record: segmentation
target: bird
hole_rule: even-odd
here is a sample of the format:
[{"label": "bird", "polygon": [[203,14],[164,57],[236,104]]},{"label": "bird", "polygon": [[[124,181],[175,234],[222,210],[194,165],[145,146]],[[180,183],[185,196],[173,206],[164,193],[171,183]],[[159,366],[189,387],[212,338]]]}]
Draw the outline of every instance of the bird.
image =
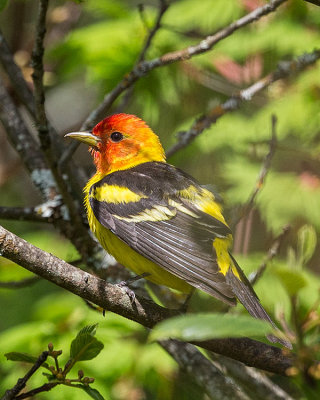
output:
[{"label": "bird", "polygon": [[[104,249],[120,263],[138,275],[146,276],[147,280],[189,294],[196,288],[201,290],[231,306],[235,306],[238,299],[253,317],[267,321],[276,329],[276,325],[261,304],[259,299],[249,281],[231,253],[232,241],[232,233],[222,213],[222,207],[215,195],[182,170],[166,162],[165,152],[158,137],[143,120],[134,115],[122,113],[108,116],[96,125],[92,131],[67,133],[66,137],[76,139],[89,145],[96,171],[84,188],[85,197],[84,201],[90,228]],[[291,346],[288,341],[269,335],[269,341],[279,342],[287,347]]]}]

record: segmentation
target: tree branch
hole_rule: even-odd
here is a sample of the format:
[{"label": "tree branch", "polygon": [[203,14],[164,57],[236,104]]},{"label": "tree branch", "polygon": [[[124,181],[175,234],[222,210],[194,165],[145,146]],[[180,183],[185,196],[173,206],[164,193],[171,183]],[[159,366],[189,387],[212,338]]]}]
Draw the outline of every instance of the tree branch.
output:
[{"label": "tree branch", "polygon": [[37,126],[42,150],[48,164],[51,170],[71,219],[72,222],[73,240],[76,236],[79,243],[80,241],[81,253],[84,258],[95,248],[94,243],[88,233],[88,231],[85,227],[79,211],[79,207],[75,202],[70,192],[67,181],[63,177],[58,168],[57,161],[54,154],[52,143],[50,135],[50,131],[44,105],[45,101],[45,96],[43,84],[43,76],[44,72],[43,63],[44,48],[43,43],[46,31],[46,17],[48,6],[48,0],[40,0],[36,30],[36,38],[34,48],[32,54],[32,64],[34,71],[32,76],[34,83],[35,110]]},{"label": "tree branch", "polygon": [[48,356],[48,351],[44,351],[38,358],[38,359],[23,378],[18,379],[17,384],[11,389],[6,391],[3,397],[2,396],[2,400],[10,400],[15,399],[21,390],[25,387],[27,382],[30,378],[41,366],[46,360]]},{"label": "tree branch", "polygon": [[16,150],[19,154],[23,162],[30,173],[31,179],[42,195],[46,200],[50,199],[54,199],[58,192],[56,185],[51,172],[48,168],[45,158],[43,156],[37,143],[28,130],[18,110],[6,90],[3,82],[0,77],[0,118],[8,134],[9,139]]},{"label": "tree branch", "polygon": [[188,373],[206,392],[209,397],[214,400],[250,400],[241,390],[238,385],[234,382],[232,378],[226,376],[209,360],[197,349],[193,346],[187,343],[181,342],[177,340],[163,340],[158,342],[177,362],[182,370]]},{"label": "tree branch", "polygon": [[259,400],[294,400],[293,398],[274,382],[273,382],[264,374],[254,369],[248,367],[239,362],[226,357],[215,355],[213,359],[215,361],[217,360],[222,367],[227,370],[229,376],[231,376],[250,397],[250,399]]},{"label": "tree branch", "polygon": [[188,145],[207,128],[208,128],[226,113],[239,109],[243,101],[250,101],[252,97],[269,86],[273,83],[281,79],[285,79],[295,73],[302,71],[309,66],[315,63],[320,57],[320,49],[317,49],[312,52],[304,54],[291,61],[284,61],[280,62],[276,70],[247,88],[240,91],[239,94],[230,98],[222,104],[216,106],[208,113],[202,116],[196,120],[188,131],[183,131],[178,133],[178,141],[167,152],[167,157],[170,157]]},{"label": "tree branch", "polygon": [[[61,214],[67,217],[67,211],[61,201],[62,200],[57,187],[56,182],[51,170],[48,168],[46,160],[41,152],[37,143],[28,130],[18,110],[5,89],[4,85],[0,77],[0,118],[8,134],[10,141],[19,154],[30,174],[31,179],[46,201],[49,203],[48,206],[53,204],[59,207]],[[82,230],[78,228],[74,221],[70,222],[67,218],[54,218],[52,222],[65,236],[71,240],[83,257],[94,252],[97,246],[84,226]],[[77,210],[73,203],[74,214]],[[76,216],[77,220],[80,218],[80,214]]]},{"label": "tree branch", "polygon": [[219,42],[232,34],[237,30],[251,23],[276,10],[279,6],[288,0],[272,0],[267,4],[258,8],[219,31],[213,35],[208,36],[196,45],[187,47],[187,48],[172,52],[167,53],[158,58],[148,61],[144,61],[135,66],[132,71],[128,73],[118,85],[110,92],[105,96],[103,102],[90,114],[81,128],[81,130],[91,129],[99,120],[103,118],[113,103],[119,96],[139,79],[144,76],[152,70],[156,68],[165,66],[172,63],[189,59],[194,56],[204,53],[210,50]]},{"label": "tree branch", "polygon": [[46,17],[48,6],[48,0],[40,0],[39,5],[38,15],[36,29],[36,35],[35,42],[32,54],[32,59],[31,64],[33,68],[33,72],[32,76],[34,84],[34,89],[35,111],[41,145],[44,151],[51,147],[48,125],[44,104],[45,102],[45,97],[43,85],[43,79],[44,71],[43,62],[44,48],[43,43],[46,31]]},{"label": "tree branch", "polygon": [[[1,227],[0,228],[0,253],[5,257],[17,263],[32,272],[69,291],[105,309],[116,313],[150,328],[162,320],[180,314],[175,310],[168,310],[146,299],[137,296],[134,305],[119,286],[110,284],[86,272],[76,268],[54,256],[39,249]],[[274,373],[285,374],[287,369],[293,364],[293,359],[285,356],[279,348],[246,338],[237,339],[230,338],[226,339],[212,340],[193,343],[197,345],[211,351],[239,360],[249,366],[254,366]]]},{"label": "tree branch", "polygon": [[[11,84],[23,105],[25,106],[34,120],[36,119],[35,113],[35,109],[34,98],[32,93],[28,85],[24,79],[23,75],[20,68],[16,64],[11,53],[6,41],[1,31],[0,32],[0,61],[10,80]],[[63,171],[68,174],[68,180],[73,189],[73,193],[81,194],[81,190],[83,185],[82,182],[80,183],[81,189],[79,189],[79,181],[81,181],[77,173],[76,167],[71,174],[69,169]],[[59,147],[62,148],[61,143],[57,134],[53,127],[50,124],[49,128],[51,136],[54,140],[55,144],[59,144]],[[22,140],[20,144],[21,147],[25,146]],[[61,149],[58,153],[61,154]],[[70,167],[74,167],[71,164]]]},{"label": "tree branch", "polygon": [[14,400],[21,400],[27,398],[33,398],[36,394],[44,392],[47,392],[54,388],[56,386],[63,383],[57,382],[53,382],[51,383],[47,383],[39,387],[29,391],[30,392],[23,393],[18,396],[16,396]]},{"label": "tree branch", "polygon": [[261,278],[267,267],[270,261],[274,260],[273,259],[278,253],[282,244],[284,239],[290,230],[292,226],[288,225],[287,225],[282,228],[282,232],[274,239],[271,246],[268,251],[268,253],[265,259],[259,268],[254,272],[250,274],[249,279],[250,283],[253,285]]},{"label": "tree branch", "polygon": [[138,64],[143,61],[144,61],[147,51],[148,50],[155,35],[160,28],[161,26],[161,21],[163,16],[167,10],[169,5],[166,2],[166,0],[159,0],[159,9],[155,24],[148,34],[141,52],[138,59],[137,64]]},{"label": "tree branch", "polygon": [[54,206],[55,202],[49,202],[53,203],[50,207],[49,204],[43,204],[36,207],[0,207],[0,219],[13,220],[51,223],[53,220],[53,218],[62,218],[61,211],[59,205],[55,205]]}]

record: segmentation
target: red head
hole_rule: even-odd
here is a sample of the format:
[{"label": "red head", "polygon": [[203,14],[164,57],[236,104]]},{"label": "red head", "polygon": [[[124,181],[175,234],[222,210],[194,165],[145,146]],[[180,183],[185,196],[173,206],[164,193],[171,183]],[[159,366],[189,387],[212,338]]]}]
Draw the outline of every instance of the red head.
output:
[{"label": "red head", "polygon": [[82,141],[90,145],[96,167],[98,172],[103,174],[110,173],[117,170],[126,169],[144,162],[153,161],[165,161],[164,151],[158,138],[143,120],[133,115],[123,114],[116,114],[104,119],[94,127],[92,133],[85,132],[73,133],[66,135]]}]

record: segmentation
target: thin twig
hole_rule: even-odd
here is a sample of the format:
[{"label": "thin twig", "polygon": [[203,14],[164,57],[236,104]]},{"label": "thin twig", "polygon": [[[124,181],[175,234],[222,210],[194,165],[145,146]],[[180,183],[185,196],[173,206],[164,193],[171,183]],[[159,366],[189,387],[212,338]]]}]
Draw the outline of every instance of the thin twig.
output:
[{"label": "thin twig", "polygon": [[18,289],[27,287],[32,285],[35,283],[36,283],[42,279],[38,276],[34,276],[34,277],[27,278],[19,281],[5,281],[7,282],[0,281],[0,288],[13,289]]},{"label": "thin twig", "polygon": [[[147,25],[145,24],[148,30],[148,34],[145,41],[144,45],[138,57],[137,65],[144,60],[147,52],[151,45],[152,40],[157,32],[161,27],[161,21],[164,14],[168,8],[168,5],[165,0],[159,0],[159,9],[157,17],[154,25],[152,29],[148,29]],[[114,111],[116,113],[121,113],[127,106],[131,98],[134,91],[134,84],[128,88],[123,97],[121,102]],[[139,7],[139,10],[142,17],[144,24],[143,13],[143,8]]]},{"label": "thin twig", "polygon": [[137,64],[145,60],[145,57],[148,50],[155,35],[160,28],[161,26],[161,20],[164,14],[168,8],[168,5],[165,0],[159,0],[159,9],[157,17],[155,23],[153,27],[149,32],[146,39],[143,47],[138,59]]},{"label": "thin twig", "polygon": [[270,262],[276,257],[279,252],[284,239],[290,230],[292,226],[288,225],[287,225],[282,228],[282,232],[274,239],[268,251],[267,255],[265,259],[258,269],[254,272],[250,274],[249,279],[250,283],[253,285],[261,278],[267,267]]},{"label": "thin twig", "polygon": [[223,103],[215,107],[209,112],[196,120],[188,131],[183,131],[178,133],[178,141],[167,152],[167,157],[170,157],[174,154],[187,146],[206,129],[207,129],[221,117],[225,114],[239,109],[242,103],[249,101],[258,93],[265,89],[276,81],[287,78],[295,73],[302,71],[309,66],[315,63],[320,57],[320,49],[317,49],[310,53],[306,53],[298,57],[291,61],[284,61],[280,62],[276,70],[247,88],[240,91],[238,95],[232,97]]},{"label": "thin twig", "polygon": [[252,229],[253,219],[253,209],[250,209],[250,210],[246,219],[245,220],[244,234],[243,241],[243,245],[242,254],[247,255],[249,251],[250,242],[251,238]]},{"label": "thin twig", "polygon": [[[137,295],[133,304],[125,292],[117,285],[112,285],[89,273],[77,268],[42,250],[37,248],[0,226],[0,252],[2,256],[11,260],[32,272],[81,297],[105,309],[116,313],[150,328],[164,319],[174,316],[179,315],[179,311],[167,309]],[[238,360],[250,366],[254,366],[274,373],[285,374],[287,369],[292,366],[293,360],[282,353],[281,349],[246,338],[232,339],[234,338],[193,342],[197,345],[206,349]]]},{"label": "thin twig", "polygon": [[30,392],[23,393],[20,395],[15,397],[14,400],[20,400],[28,398],[33,398],[36,394],[49,391],[56,386],[60,384],[62,384],[62,382],[49,382],[39,387],[29,391]]},{"label": "thin twig", "polygon": [[35,106],[36,118],[38,126],[39,136],[43,149],[45,150],[51,146],[50,141],[48,125],[44,104],[45,102],[45,97],[43,83],[44,68],[43,65],[44,45],[43,44],[46,31],[46,18],[49,0],[39,0],[39,6],[36,30],[36,35],[35,42],[32,54],[32,60],[31,64],[33,68],[33,72],[32,76],[34,84],[34,90]]},{"label": "thin twig", "polygon": [[277,144],[277,138],[276,129],[277,119],[275,115],[272,115],[271,121],[272,123],[272,132],[271,139],[269,143],[269,150],[264,160],[261,168],[254,188],[251,194],[245,204],[241,208],[236,219],[233,223],[233,227],[243,218],[247,216],[253,208],[256,198],[260,192],[264,185],[265,179],[271,167],[271,163],[276,150]]},{"label": "thin twig", "polygon": [[48,217],[44,217],[41,213],[36,212],[36,207],[0,207],[0,219],[13,220],[25,221],[40,222],[44,222],[48,223],[52,222],[52,216]]},{"label": "thin twig", "polygon": [[21,390],[25,387],[27,382],[30,378],[41,366],[46,360],[48,356],[49,352],[48,351],[44,351],[38,358],[37,360],[31,368],[23,378],[19,378],[16,384],[13,388],[6,391],[2,399],[3,400],[7,400],[16,399]]}]

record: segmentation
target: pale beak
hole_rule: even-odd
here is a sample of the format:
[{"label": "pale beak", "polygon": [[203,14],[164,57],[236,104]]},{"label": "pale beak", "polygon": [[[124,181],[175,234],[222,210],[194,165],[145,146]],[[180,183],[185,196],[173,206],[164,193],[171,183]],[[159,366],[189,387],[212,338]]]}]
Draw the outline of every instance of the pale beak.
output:
[{"label": "pale beak", "polygon": [[100,138],[90,132],[73,132],[65,135],[63,136],[65,137],[69,137],[73,139],[76,139],[87,144],[88,145],[93,147],[97,147],[101,140]]}]

